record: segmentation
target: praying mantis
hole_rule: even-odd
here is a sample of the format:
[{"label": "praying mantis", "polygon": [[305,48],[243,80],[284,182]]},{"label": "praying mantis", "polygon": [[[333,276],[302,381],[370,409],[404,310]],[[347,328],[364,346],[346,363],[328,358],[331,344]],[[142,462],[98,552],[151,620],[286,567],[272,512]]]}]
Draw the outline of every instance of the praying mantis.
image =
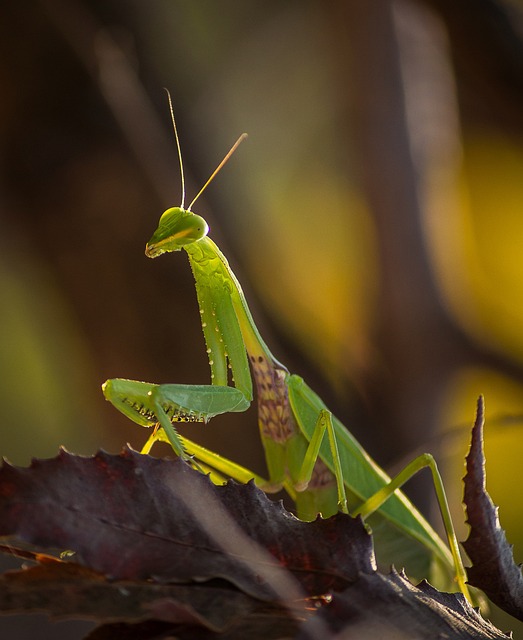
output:
[{"label": "praying mantis", "polygon": [[[155,384],[118,378],[107,380],[103,386],[103,394],[117,409],[140,426],[155,427],[141,453],[148,453],[156,441],[168,441],[176,454],[200,470],[211,472],[211,478],[218,482],[230,477],[245,482],[252,479],[266,492],[275,492],[283,488],[295,500],[297,517],[311,521],[319,514],[326,518],[339,511],[362,516],[372,530],[378,564],[387,567],[391,564],[402,567],[415,579],[427,578],[446,590],[456,585],[469,598],[465,573],[440,474],[431,454],[420,455],[391,480],[326,406],[319,396],[298,375],[292,374],[275,358],[258,331],[240,284],[220,249],[208,236],[209,226],[202,217],[192,212],[194,203],[232,154],[246,135],[240,137],[188,207],[184,209],[185,187],[181,150],[170,95],[169,102],[180,164],[182,191],[181,205],[166,210],[146,247],[146,256],[155,258],[165,253],[186,250],[194,277],[201,320],[211,371],[211,385]],[[259,425],[269,476],[265,479],[239,465],[200,446],[180,434],[175,425],[180,422],[206,422],[218,414],[247,411],[253,399],[253,377],[256,385]],[[399,488],[424,466],[431,470],[448,541],[448,547]]]}]

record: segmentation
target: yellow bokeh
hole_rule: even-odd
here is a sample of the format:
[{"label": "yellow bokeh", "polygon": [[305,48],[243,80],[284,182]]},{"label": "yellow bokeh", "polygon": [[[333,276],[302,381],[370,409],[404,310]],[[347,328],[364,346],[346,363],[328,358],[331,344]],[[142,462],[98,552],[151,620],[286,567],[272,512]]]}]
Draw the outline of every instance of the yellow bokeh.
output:
[{"label": "yellow bokeh", "polygon": [[465,137],[463,172],[461,178],[460,206],[453,210],[439,236],[432,239],[437,245],[439,277],[450,307],[465,329],[489,348],[503,352],[510,359],[523,360],[523,267],[522,260],[523,236],[523,149],[508,138],[483,133]]}]

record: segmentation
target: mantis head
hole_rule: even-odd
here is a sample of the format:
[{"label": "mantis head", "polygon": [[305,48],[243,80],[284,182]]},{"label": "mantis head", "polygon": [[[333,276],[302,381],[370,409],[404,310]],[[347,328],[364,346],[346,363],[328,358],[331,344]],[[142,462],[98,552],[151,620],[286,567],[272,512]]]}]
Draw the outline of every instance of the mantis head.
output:
[{"label": "mantis head", "polygon": [[145,252],[147,257],[154,258],[166,252],[178,251],[185,245],[191,244],[200,240],[207,235],[209,228],[207,222],[200,216],[180,207],[173,207],[165,211],[160,219],[158,227],[147,244]]}]

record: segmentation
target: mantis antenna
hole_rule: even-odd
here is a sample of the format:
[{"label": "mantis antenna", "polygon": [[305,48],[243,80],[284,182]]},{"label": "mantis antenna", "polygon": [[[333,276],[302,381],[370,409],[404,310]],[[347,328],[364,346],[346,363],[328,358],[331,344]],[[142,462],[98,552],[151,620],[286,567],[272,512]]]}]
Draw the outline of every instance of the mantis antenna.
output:
[{"label": "mantis antenna", "polygon": [[[180,167],[182,195],[180,208],[184,210],[185,194],[185,181],[181,149],[174,114],[171,96],[169,89],[165,88],[168,98],[170,112],[176,143]],[[220,163],[197,194],[187,209],[187,211],[191,211],[192,206],[205,190],[234,153],[242,141],[249,136],[243,132]]]},{"label": "mantis antenna", "polygon": [[181,202],[180,208],[183,209],[185,200],[185,181],[183,163],[180,144],[175,120],[174,113],[170,91],[166,88],[165,88],[168,98],[170,112],[176,143],[177,149],[180,168],[181,182],[181,189],[182,193]]},{"label": "mantis antenna", "polygon": [[239,137],[226,155],[208,179],[192,201],[187,210],[190,211],[193,205],[200,196],[227,162],[233,154],[242,141],[248,137],[247,133],[243,133]]}]

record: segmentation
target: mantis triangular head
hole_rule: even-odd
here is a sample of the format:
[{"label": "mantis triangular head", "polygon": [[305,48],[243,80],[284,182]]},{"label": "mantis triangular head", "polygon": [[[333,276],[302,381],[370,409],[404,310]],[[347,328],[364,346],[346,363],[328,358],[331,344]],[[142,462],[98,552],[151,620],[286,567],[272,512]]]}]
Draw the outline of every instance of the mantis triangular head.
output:
[{"label": "mantis triangular head", "polygon": [[184,245],[191,244],[206,236],[209,230],[207,222],[200,216],[180,207],[174,207],[165,211],[161,216],[158,227],[147,244],[145,252],[148,257],[154,258],[166,252],[179,251]]}]

